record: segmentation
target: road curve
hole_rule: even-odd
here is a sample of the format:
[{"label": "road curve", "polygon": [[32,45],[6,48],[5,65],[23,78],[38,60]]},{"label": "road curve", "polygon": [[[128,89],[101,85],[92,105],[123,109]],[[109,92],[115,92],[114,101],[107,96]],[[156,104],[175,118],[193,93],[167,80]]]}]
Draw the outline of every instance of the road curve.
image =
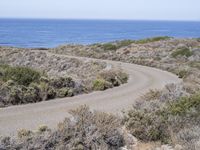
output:
[{"label": "road curve", "polygon": [[[5,108],[0,108],[0,135],[7,136],[11,135],[12,136],[16,135],[16,131],[23,128],[33,130],[37,129],[39,125],[47,125],[52,128],[56,127],[57,123],[63,120],[67,115],[67,111],[71,109],[79,106],[84,104],[88,105],[92,109],[108,112],[115,113],[120,113],[122,110],[130,108],[133,103],[142,95],[146,92],[151,89],[159,89],[163,88],[166,84],[171,83],[176,83],[181,81],[178,77],[168,72],[153,68],[149,67],[132,64],[113,61],[106,61],[106,62],[116,66],[119,66],[123,69],[129,74],[129,78],[128,83],[115,88],[109,89],[105,91],[101,91],[95,92],[89,94],[85,94],[69,98],[57,99],[52,100],[33,104],[29,104],[17,106],[13,106]],[[72,56],[67,56],[59,55],[65,57],[74,57]],[[83,59],[92,59],[90,58],[80,58]],[[105,61],[104,59],[99,61]]]}]

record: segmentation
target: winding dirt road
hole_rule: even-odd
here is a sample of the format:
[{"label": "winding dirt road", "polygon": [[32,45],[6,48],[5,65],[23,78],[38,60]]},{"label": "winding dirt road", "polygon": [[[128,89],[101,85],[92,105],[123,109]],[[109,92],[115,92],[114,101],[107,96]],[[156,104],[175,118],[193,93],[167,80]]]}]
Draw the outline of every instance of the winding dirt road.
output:
[{"label": "winding dirt road", "polygon": [[[146,92],[151,89],[159,89],[163,88],[166,84],[171,83],[176,83],[181,81],[178,77],[168,72],[159,70],[154,68],[132,64],[112,61],[106,61],[106,62],[116,66],[119,66],[125,70],[129,74],[129,78],[128,83],[116,88],[105,90],[107,91],[94,92],[89,94],[85,94],[77,96],[70,98],[57,99],[49,101],[42,102],[34,104],[30,104],[18,106],[13,106],[5,108],[0,109],[0,135],[8,136],[9,135],[16,135],[17,130],[24,128],[33,130],[37,129],[39,125],[47,125],[52,128],[56,127],[57,123],[63,120],[67,115],[67,111],[71,109],[79,106],[84,104],[88,105],[92,109],[108,112],[115,113],[120,113],[123,109],[127,109],[131,107],[134,102],[142,95]],[[66,57],[72,57],[70,56],[63,56]]]}]

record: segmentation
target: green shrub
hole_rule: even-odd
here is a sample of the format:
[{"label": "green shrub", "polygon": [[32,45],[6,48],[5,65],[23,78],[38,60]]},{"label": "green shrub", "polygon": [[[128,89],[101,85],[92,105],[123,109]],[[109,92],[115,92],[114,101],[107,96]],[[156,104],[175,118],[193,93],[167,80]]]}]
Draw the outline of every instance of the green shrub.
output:
[{"label": "green shrub", "polygon": [[190,49],[186,47],[182,48],[180,48],[175,51],[170,55],[174,58],[176,58],[178,56],[184,56],[188,57],[192,56],[192,51],[190,51]]},{"label": "green shrub", "polygon": [[39,72],[34,70],[30,68],[24,67],[13,67],[6,65],[1,65],[0,68],[1,75],[0,78],[4,81],[12,80],[18,84],[21,85],[27,86],[31,83],[33,82],[37,82],[40,78],[40,74]]},{"label": "green shrub", "polygon": [[40,93],[39,89],[31,87],[26,87],[22,88],[22,93],[20,93],[24,96],[21,98],[22,103],[26,104],[27,103],[33,103],[41,101],[43,99],[40,97]]},{"label": "green shrub", "polygon": [[143,44],[153,42],[159,41],[166,40],[170,39],[171,37],[166,36],[162,36],[160,37],[156,37],[144,39],[135,41],[136,44]]},{"label": "green shrub", "polygon": [[47,90],[47,99],[54,99],[56,96],[56,90],[52,87],[49,86]]},{"label": "green shrub", "polygon": [[103,71],[99,73],[98,77],[105,80],[106,81],[110,83],[114,86],[118,86],[122,84],[127,82],[128,78],[128,75],[126,73],[116,70],[109,70],[107,71]]},{"label": "green shrub", "polygon": [[49,84],[53,87],[58,89],[61,88],[66,87],[70,87],[74,88],[75,87],[75,83],[71,77],[62,77],[55,79],[51,79]]},{"label": "green shrub", "polygon": [[186,70],[180,70],[177,75],[178,75],[179,78],[184,78],[188,75],[188,71]]},{"label": "green shrub", "polygon": [[9,91],[9,97],[7,101],[6,100],[6,105],[9,104],[15,105],[20,104],[22,104],[22,100],[23,96],[22,88],[18,86],[19,87],[15,86],[13,88],[12,86],[10,90]]},{"label": "green shrub", "polygon": [[190,67],[196,68],[200,70],[200,62],[194,62],[196,61],[192,62],[189,63]]},{"label": "green shrub", "polygon": [[38,128],[38,132],[41,133],[45,132],[51,129],[47,128],[49,127],[45,125],[40,125]]},{"label": "green shrub", "polygon": [[40,93],[39,89],[32,87],[26,87],[22,85],[16,85],[18,86],[13,86],[9,87],[8,95],[8,99],[5,101],[9,106],[9,104],[16,105],[20,104],[33,103],[41,101],[43,99],[40,97]]},{"label": "green shrub", "polygon": [[114,44],[110,43],[106,43],[101,45],[104,50],[116,50],[117,48],[118,47]]},{"label": "green shrub", "polygon": [[128,74],[127,74],[123,72],[118,72],[117,75],[118,80],[122,83],[121,84],[127,83],[128,79]]},{"label": "green shrub", "polygon": [[18,139],[19,137],[20,139],[29,137],[32,133],[30,130],[22,129],[20,129],[17,134],[18,135]]},{"label": "green shrub", "polygon": [[101,90],[99,91],[105,90],[113,86],[112,85],[112,84],[108,82],[103,79],[95,79],[97,80],[93,81],[93,89],[97,91],[98,91]]},{"label": "green shrub", "polygon": [[161,91],[157,90],[151,90],[145,94],[142,98],[147,101],[151,101],[159,99],[161,96]]},{"label": "green shrub", "polygon": [[32,87],[39,90],[40,96],[43,101],[47,100],[48,98],[48,96],[49,84],[45,82],[40,82],[38,83],[32,83],[31,82],[30,87]]},{"label": "green shrub", "polygon": [[60,88],[62,89],[58,89],[57,92],[57,96],[61,98],[65,97],[69,97],[73,96],[73,90],[68,88]]},{"label": "green shrub", "polygon": [[190,97],[184,97],[179,100],[178,101],[171,104],[169,106],[165,111],[169,113],[169,114],[176,115],[182,115],[189,114],[192,109],[194,110],[194,109],[198,112],[196,113],[200,113],[200,94],[196,94]]},{"label": "green shrub", "polygon": [[155,112],[150,113],[142,110],[138,110],[132,109],[133,110],[129,110],[125,117],[124,122],[125,120],[125,125],[127,128],[131,133],[133,135],[140,140],[147,142],[148,141],[161,141],[165,143],[167,143],[169,139],[168,131],[167,129],[167,125],[165,122],[164,118],[158,113],[158,114]]},{"label": "green shrub", "polygon": [[124,40],[117,42],[117,47],[119,48],[123,47],[128,46],[131,44],[135,42],[136,41],[130,40]]}]

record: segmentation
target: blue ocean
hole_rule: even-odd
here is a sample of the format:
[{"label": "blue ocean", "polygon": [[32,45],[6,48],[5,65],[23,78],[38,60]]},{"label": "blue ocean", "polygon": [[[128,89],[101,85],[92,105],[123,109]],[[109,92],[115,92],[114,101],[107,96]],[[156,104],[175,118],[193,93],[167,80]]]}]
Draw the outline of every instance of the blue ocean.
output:
[{"label": "blue ocean", "polygon": [[189,22],[167,21],[127,21],[105,20],[53,20],[31,19],[0,19],[0,46],[4,46],[27,47],[31,48],[34,47],[55,47],[61,44],[90,44],[102,42],[106,42],[118,40],[131,39],[135,40],[145,38],[157,36],[169,36],[181,38],[191,38],[200,37],[200,22]]}]

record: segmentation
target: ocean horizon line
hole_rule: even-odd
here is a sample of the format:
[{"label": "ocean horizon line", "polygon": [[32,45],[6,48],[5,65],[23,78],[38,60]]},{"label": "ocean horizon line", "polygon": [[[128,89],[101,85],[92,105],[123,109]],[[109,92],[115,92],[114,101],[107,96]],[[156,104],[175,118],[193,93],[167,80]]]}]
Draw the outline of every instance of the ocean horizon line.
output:
[{"label": "ocean horizon line", "polygon": [[62,20],[60,21],[66,20],[81,21],[128,21],[132,22],[136,21],[147,22],[200,22],[200,20],[176,20],[154,19],[115,19],[93,18],[33,18],[29,17],[31,18],[15,17],[0,17],[0,20]]}]

